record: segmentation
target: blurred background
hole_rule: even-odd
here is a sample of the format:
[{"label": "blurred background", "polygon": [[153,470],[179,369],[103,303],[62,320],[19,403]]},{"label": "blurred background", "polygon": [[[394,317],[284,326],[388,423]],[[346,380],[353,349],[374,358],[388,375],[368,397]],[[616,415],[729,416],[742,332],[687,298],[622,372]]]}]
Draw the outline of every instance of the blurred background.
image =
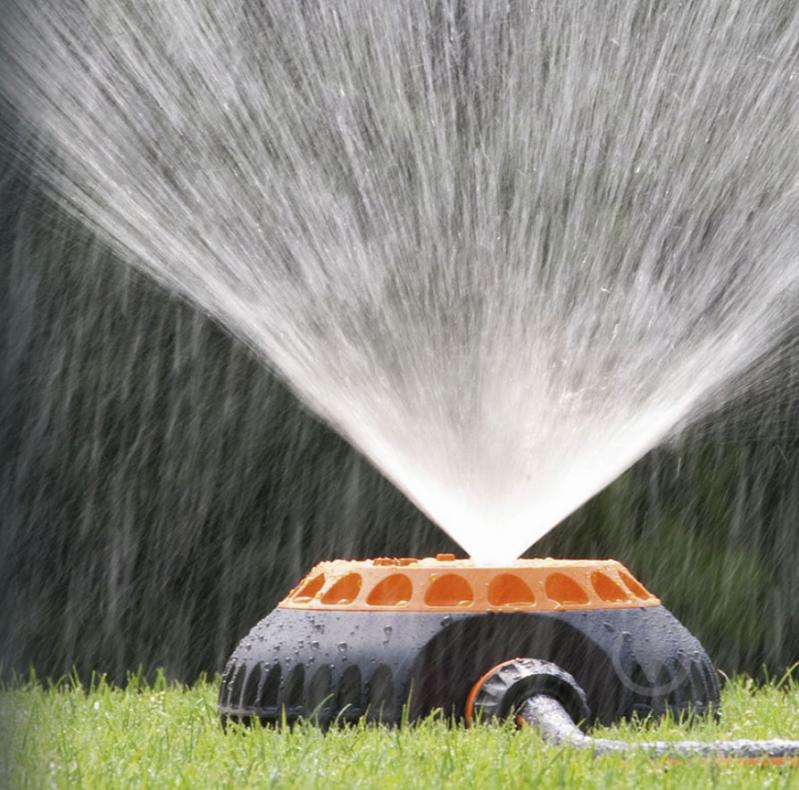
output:
[{"label": "blurred background", "polygon": [[[0,659],[4,676],[34,668],[40,676],[102,672],[121,682],[129,670],[164,668],[169,676],[190,682],[201,672],[219,672],[236,641],[271,608],[313,563],[325,559],[461,551],[363,458],[304,409],[280,381],[219,326],[114,259],[86,227],[63,215],[23,165],[3,152],[0,161],[0,605]],[[799,452],[796,353],[787,345],[756,394],[745,395],[645,458],[528,552],[528,556],[614,557],[626,564],[700,638],[722,671],[779,674],[799,658]]]}]

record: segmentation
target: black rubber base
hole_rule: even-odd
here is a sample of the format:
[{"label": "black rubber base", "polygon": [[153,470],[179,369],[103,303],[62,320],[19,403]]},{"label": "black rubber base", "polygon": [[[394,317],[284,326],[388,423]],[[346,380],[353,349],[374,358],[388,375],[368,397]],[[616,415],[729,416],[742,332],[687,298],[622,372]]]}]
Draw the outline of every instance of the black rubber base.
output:
[{"label": "black rubber base", "polygon": [[511,658],[526,657],[553,662],[572,675],[585,692],[593,721],[609,724],[632,715],[658,717],[670,710],[676,717],[690,710],[699,715],[716,712],[720,698],[716,674],[702,646],[664,607],[559,612],[454,614],[448,613],[312,611],[278,608],[258,624],[236,648],[224,672],[218,708],[223,721],[259,719],[265,723],[311,719],[324,726],[334,721],[352,721],[361,718],[399,724],[406,704],[409,721],[440,708],[446,715],[461,719],[470,689],[489,669]]}]

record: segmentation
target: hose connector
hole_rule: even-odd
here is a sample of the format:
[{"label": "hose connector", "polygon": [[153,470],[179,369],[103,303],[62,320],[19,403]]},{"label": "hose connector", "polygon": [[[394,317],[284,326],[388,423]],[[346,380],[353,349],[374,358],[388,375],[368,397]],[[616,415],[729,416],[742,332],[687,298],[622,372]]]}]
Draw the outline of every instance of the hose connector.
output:
[{"label": "hose connector", "polygon": [[593,751],[594,755],[644,753],[655,758],[685,759],[689,757],[742,760],[770,763],[796,763],[799,759],[799,742],[778,739],[764,740],[697,741],[687,740],[676,742],[661,741],[633,742],[591,737],[580,729],[591,717],[585,693],[572,675],[553,663],[529,658],[516,658],[496,666],[480,678],[471,690],[465,707],[467,721],[503,718],[514,714],[519,725],[534,728],[546,743]]}]

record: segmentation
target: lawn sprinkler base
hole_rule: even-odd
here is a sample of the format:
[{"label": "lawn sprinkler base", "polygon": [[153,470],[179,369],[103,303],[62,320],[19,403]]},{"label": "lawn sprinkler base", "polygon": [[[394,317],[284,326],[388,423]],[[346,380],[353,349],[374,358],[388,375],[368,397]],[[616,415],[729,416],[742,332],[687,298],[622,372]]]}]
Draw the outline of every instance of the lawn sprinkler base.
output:
[{"label": "lawn sprinkler base", "polygon": [[[438,709],[456,719],[469,720],[483,680],[505,663],[522,657],[552,663],[573,677],[585,695],[584,724],[610,724],[629,717],[716,713],[720,702],[715,670],[699,641],[619,563],[611,560],[518,560],[503,567],[486,567],[448,555],[425,559],[393,558],[319,563],[239,644],[225,667],[218,706],[223,722],[260,720],[264,724],[311,720],[323,726],[362,719],[394,724],[423,717]],[[500,671],[492,683],[502,682]]]}]

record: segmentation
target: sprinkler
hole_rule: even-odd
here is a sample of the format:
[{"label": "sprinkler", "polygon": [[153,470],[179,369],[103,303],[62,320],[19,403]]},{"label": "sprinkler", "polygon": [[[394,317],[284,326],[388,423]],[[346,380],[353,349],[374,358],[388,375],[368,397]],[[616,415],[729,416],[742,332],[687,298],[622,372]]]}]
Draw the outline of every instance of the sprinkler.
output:
[{"label": "sprinkler", "polygon": [[613,561],[519,560],[503,567],[482,567],[474,562],[440,554],[435,558],[324,562],[316,566],[238,646],[225,669],[219,708],[224,720],[258,718],[267,723],[311,718],[323,725],[362,718],[398,724],[404,713],[411,721],[440,708],[445,714],[470,722],[478,716],[507,716],[530,684],[522,658],[548,662],[571,675],[585,695],[573,712],[588,724],[610,724],[624,718],[688,713],[711,714],[718,710],[719,692],[715,672],[701,644],[620,563]]},{"label": "sprinkler", "polygon": [[788,741],[630,744],[588,737],[583,731],[595,723],[608,725],[632,717],[719,715],[719,689],[715,670],[701,644],[622,564],[611,560],[518,560],[505,566],[484,566],[446,553],[430,559],[392,558],[319,563],[238,645],[225,667],[218,706],[222,721],[291,724],[302,718],[324,727],[363,719],[394,725],[415,720],[438,710],[467,724],[511,716],[539,731],[545,740],[601,752],[642,750],[654,755],[707,755],[772,759],[799,755],[799,744]]}]

